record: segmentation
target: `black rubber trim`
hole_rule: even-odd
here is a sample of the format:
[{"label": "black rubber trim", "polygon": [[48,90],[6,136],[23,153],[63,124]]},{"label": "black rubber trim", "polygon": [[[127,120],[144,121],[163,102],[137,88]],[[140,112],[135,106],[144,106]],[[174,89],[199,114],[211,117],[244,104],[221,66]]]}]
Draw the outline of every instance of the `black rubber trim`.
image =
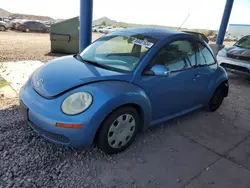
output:
[{"label": "black rubber trim", "polygon": [[231,69],[243,72],[250,73],[250,70],[246,67],[245,67],[238,65],[231,64],[225,63],[224,62],[220,64],[222,67]]}]

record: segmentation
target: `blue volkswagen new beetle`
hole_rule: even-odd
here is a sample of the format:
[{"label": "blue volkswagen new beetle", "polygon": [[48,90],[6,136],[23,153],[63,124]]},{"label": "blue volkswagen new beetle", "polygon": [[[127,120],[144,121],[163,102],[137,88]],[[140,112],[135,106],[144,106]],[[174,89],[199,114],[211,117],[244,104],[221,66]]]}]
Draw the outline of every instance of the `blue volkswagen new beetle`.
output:
[{"label": "blue volkswagen new beetle", "polygon": [[211,111],[217,110],[228,93],[228,77],[224,69],[218,65],[209,46],[196,36],[186,33],[167,30],[146,28],[148,29],[128,29],[107,34],[93,43],[80,54],[62,57],[45,64],[34,72],[20,91],[20,105],[22,113],[30,126],[42,136],[53,142],[75,147],[82,147],[87,146],[95,142],[98,147],[105,152],[111,154],[122,151],[130,145],[139,131],[194,110],[204,107]]}]

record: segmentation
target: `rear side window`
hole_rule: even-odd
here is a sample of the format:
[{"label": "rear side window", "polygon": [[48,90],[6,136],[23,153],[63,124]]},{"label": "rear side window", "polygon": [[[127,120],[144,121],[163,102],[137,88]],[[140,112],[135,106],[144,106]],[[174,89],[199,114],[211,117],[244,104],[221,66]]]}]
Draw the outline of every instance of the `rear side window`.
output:
[{"label": "rear side window", "polygon": [[198,54],[200,59],[200,63],[198,64],[203,65],[210,65],[215,64],[215,60],[212,54],[208,49],[207,47],[202,44],[199,43],[199,52]]},{"label": "rear side window", "polygon": [[32,22],[25,22],[24,24],[29,27],[32,25]]}]

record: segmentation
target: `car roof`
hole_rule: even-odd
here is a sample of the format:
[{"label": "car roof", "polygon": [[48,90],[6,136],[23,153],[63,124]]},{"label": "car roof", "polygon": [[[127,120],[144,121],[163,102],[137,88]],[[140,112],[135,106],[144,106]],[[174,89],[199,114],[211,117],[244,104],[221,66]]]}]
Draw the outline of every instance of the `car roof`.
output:
[{"label": "car roof", "polygon": [[42,22],[35,20],[28,20],[26,21],[22,22],[24,23],[42,23]]},{"label": "car roof", "polygon": [[178,35],[180,34],[189,36],[191,35],[180,31],[171,30],[167,29],[155,28],[134,28],[130,29],[123,30],[120,32],[129,32],[133,33],[140,34],[150,37],[155,38],[161,40],[174,35]]}]

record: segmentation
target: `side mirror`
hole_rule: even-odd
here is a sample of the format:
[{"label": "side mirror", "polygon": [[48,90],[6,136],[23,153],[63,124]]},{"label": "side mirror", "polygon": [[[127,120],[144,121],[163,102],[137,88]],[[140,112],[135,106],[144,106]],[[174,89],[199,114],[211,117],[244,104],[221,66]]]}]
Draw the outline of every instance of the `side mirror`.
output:
[{"label": "side mirror", "polygon": [[155,76],[165,76],[165,77],[169,76],[171,71],[170,70],[167,66],[163,65],[154,65],[150,70],[150,72],[153,72]]}]

